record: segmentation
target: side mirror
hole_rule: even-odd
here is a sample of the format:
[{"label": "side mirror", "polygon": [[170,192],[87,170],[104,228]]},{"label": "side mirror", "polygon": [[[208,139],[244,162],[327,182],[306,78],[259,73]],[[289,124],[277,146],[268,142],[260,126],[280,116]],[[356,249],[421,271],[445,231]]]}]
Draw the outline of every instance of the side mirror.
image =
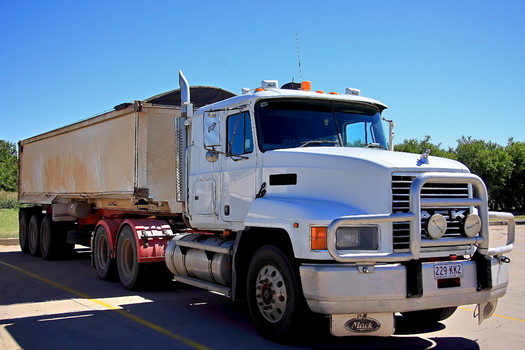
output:
[{"label": "side mirror", "polygon": [[218,116],[216,112],[206,112],[204,115],[204,145],[206,149],[220,146],[220,135],[219,120]]},{"label": "side mirror", "polygon": [[219,118],[217,112],[206,112],[204,115],[204,131],[204,147],[207,151],[206,156],[206,160],[213,163],[217,161],[219,153],[215,148],[220,146],[220,135]]},{"label": "side mirror", "polygon": [[389,149],[390,151],[394,151],[394,132],[395,122],[394,124],[393,120],[389,120],[383,117],[381,119],[389,124]]}]

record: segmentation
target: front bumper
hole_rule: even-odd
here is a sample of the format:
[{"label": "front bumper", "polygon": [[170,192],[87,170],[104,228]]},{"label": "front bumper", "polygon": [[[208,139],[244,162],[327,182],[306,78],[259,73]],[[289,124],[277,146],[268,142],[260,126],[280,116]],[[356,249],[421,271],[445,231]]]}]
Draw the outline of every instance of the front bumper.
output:
[{"label": "front bumper", "polygon": [[407,297],[408,292],[407,283],[407,269],[405,265],[398,263],[369,266],[367,274],[355,264],[303,264],[300,268],[300,273],[304,295],[309,307],[314,312],[324,314],[378,313],[413,311],[456,306],[470,304],[477,304],[500,298],[505,294],[508,281],[508,265],[493,257],[490,261],[492,280],[492,288],[478,291],[478,283],[476,261],[460,261],[463,265],[463,277],[461,277],[461,285],[457,287],[439,288],[437,281],[434,277],[434,265],[444,263],[423,263],[421,267],[421,274],[423,291],[421,297]]}]

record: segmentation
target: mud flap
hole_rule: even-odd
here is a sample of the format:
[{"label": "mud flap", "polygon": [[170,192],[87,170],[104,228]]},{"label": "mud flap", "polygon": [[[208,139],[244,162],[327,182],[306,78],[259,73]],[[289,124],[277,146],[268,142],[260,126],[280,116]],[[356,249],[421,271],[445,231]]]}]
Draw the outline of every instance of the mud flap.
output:
[{"label": "mud flap", "polygon": [[480,326],[482,322],[486,319],[492,316],[496,308],[498,300],[496,299],[483,303],[479,304],[478,303],[474,312],[474,317],[478,317],[478,323]]},{"label": "mud flap", "polygon": [[331,333],[335,336],[374,336],[387,337],[393,335],[395,328],[395,319],[393,313],[371,313],[367,314],[338,314],[330,315],[331,321]]}]

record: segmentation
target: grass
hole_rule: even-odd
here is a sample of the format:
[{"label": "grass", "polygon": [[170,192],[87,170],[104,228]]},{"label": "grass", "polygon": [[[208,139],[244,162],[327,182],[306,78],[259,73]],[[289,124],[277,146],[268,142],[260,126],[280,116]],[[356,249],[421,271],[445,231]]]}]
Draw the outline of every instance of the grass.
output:
[{"label": "grass", "polygon": [[15,192],[8,192],[0,191],[0,209],[12,209],[19,208],[18,197],[17,193]]},{"label": "grass", "polygon": [[0,238],[14,238],[18,237],[18,209],[0,209]]},{"label": "grass", "polygon": [[18,211],[19,205],[16,191],[13,193],[8,192],[0,191],[0,238],[16,238],[18,235]]}]

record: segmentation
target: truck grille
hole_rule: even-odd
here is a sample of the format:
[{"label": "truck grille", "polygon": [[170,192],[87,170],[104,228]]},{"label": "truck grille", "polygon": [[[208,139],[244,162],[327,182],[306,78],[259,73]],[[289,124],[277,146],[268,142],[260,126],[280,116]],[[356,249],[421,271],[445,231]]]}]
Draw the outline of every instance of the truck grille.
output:
[{"label": "truck grille", "polygon": [[[426,219],[436,213],[443,215],[446,218],[448,227],[444,237],[452,238],[461,236],[461,221],[469,212],[469,207],[459,207],[455,208],[425,208],[422,212],[421,218],[422,224],[421,230],[422,238],[427,238],[426,233]],[[410,187],[416,175],[405,174],[401,175],[396,174],[392,176],[392,213],[409,213],[409,199]],[[421,193],[421,198],[470,198],[469,184],[448,184],[428,183],[423,186]],[[394,251],[399,252],[408,250],[410,237],[410,232],[409,223],[405,222],[393,223],[393,245]]]}]

